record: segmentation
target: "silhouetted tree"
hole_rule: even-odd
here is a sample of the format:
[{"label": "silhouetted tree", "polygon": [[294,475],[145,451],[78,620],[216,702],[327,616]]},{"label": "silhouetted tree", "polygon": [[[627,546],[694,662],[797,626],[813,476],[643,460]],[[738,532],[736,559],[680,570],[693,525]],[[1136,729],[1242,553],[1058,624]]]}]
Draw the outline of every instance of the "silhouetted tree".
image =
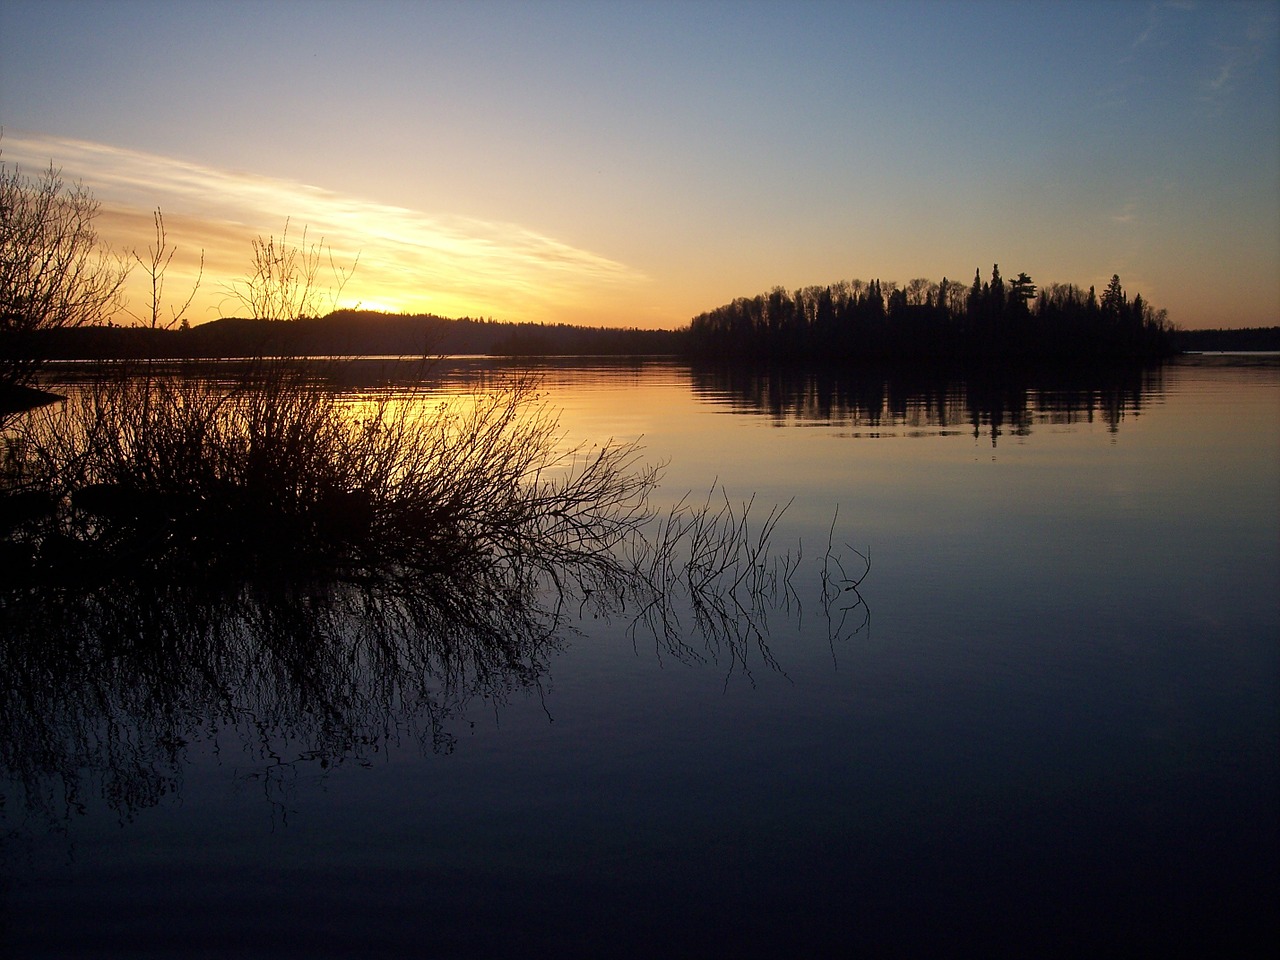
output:
[{"label": "silhouetted tree", "polygon": [[1101,311],[1112,319],[1118,318],[1127,301],[1126,295],[1123,289],[1118,274],[1114,274],[1101,300]]},{"label": "silhouetted tree", "polygon": [[0,160],[0,394],[30,383],[43,358],[35,346],[41,332],[75,327],[104,319],[118,304],[129,266],[101,246],[93,224],[100,205],[80,184],[66,185],[53,165],[34,178]]},{"label": "silhouetted tree", "polygon": [[131,255],[150,282],[151,294],[146,316],[127,311],[151,330],[180,328],[188,330],[190,326],[186,314],[198,290],[203,277],[204,255],[202,250],[198,275],[188,296],[180,307],[169,306],[169,316],[165,319],[163,305],[166,274],[178,249],[169,244],[161,210],[158,206],[153,213],[155,233],[155,244],[149,247],[145,256],[135,248]]},{"label": "silhouetted tree", "polygon": [[971,315],[975,315],[980,312],[984,297],[983,282],[982,282],[979,269],[975,268],[974,280],[969,290],[967,304],[968,311]]},{"label": "silhouetted tree", "polygon": [[1028,274],[1022,271],[1010,285],[1008,297],[1009,304],[1025,313],[1027,309],[1028,302],[1036,297],[1036,287]]},{"label": "silhouetted tree", "polygon": [[989,288],[990,306],[990,312],[993,317],[999,317],[1003,315],[1006,303],[1006,290],[998,268],[998,264],[993,264],[992,275]]}]

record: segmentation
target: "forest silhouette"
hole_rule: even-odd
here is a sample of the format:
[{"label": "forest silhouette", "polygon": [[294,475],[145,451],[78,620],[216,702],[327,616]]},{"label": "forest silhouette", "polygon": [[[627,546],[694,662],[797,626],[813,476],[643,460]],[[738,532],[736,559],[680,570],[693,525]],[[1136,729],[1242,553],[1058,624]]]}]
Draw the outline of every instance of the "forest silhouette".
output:
[{"label": "forest silhouette", "polygon": [[1027,273],[1005,282],[996,264],[986,282],[976,270],[971,286],[945,278],[938,283],[918,278],[903,286],[889,282],[857,280],[802,288],[792,293],[781,286],[751,298],[740,298],[693,318],[689,329],[690,351],[697,356],[743,359],[802,359],[829,362],[910,361],[980,365],[990,363],[1064,361],[1101,362],[1157,361],[1176,352],[1175,337],[1164,310],[1156,310],[1138,294],[1131,300],[1115,274],[1101,296],[1072,284],[1053,283],[1039,290]]},{"label": "forest silhouette", "polygon": [[976,272],[973,282],[913,280],[908,283],[854,280],[788,290],[780,286],[753,297],[742,297],[693,317],[687,326],[676,329],[594,327],[346,309],[283,320],[231,317],[175,328],[97,324],[39,331],[32,348],[45,359],[216,358],[268,356],[394,356],[434,354],[505,356],[676,356],[734,362],[795,361],[848,365],[878,363],[965,366],[1018,363],[1143,363],[1157,361],[1184,350],[1276,349],[1280,328],[1253,329],[1243,340],[1236,331],[1184,331],[1173,328],[1164,310],[1157,310],[1138,293],[1131,298],[1116,275],[1102,293],[1065,282],[1037,287],[1024,272],[1006,282],[996,266],[985,282]]}]

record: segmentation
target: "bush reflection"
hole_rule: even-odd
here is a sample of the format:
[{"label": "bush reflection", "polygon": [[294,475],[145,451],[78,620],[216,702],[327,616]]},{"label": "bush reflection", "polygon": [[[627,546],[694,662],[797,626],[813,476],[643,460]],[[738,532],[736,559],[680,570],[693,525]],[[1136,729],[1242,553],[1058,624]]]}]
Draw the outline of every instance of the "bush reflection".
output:
[{"label": "bush reflection", "polygon": [[[173,564],[146,577],[104,575],[91,583],[13,582],[0,592],[0,614],[8,627],[0,664],[7,681],[0,703],[0,757],[11,807],[53,827],[102,802],[123,820],[179,791],[193,745],[239,743],[241,764],[279,808],[282,784],[304,765],[323,770],[345,763],[365,763],[388,746],[415,741],[424,752],[452,752],[457,741],[453,726],[473,700],[500,706],[520,691],[539,690],[580,617],[624,618],[633,640],[650,640],[659,655],[722,662],[749,675],[755,663],[778,667],[770,646],[771,617],[798,618],[802,601],[791,583],[801,558],[771,544],[781,508],[757,521],[752,507],[722,499],[678,506],[611,553],[594,558],[588,569],[512,573],[508,566],[480,576],[385,567],[375,575],[341,578],[295,570],[249,579],[214,575],[198,564]],[[830,548],[823,562],[821,604],[835,636],[850,637],[867,621],[857,585]]]}]

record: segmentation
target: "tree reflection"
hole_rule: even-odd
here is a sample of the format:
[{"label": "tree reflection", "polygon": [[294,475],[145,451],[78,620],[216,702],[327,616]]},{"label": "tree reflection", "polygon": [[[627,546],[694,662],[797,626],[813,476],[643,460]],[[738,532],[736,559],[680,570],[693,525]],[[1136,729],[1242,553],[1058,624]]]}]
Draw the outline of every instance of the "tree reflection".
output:
[{"label": "tree reflection", "polygon": [[1036,424],[1105,423],[1114,434],[1126,417],[1139,416],[1150,397],[1163,391],[1160,367],[1126,367],[1017,369],[961,375],[891,367],[839,372],[803,366],[746,367],[739,365],[706,365],[693,368],[693,389],[705,399],[728,404],[737,411],[764,414],[780,422],[826,422],[861,433],[928,431],[934,433],[967,430],[976,438],[988,435],[994,447],[1004,435],[1028,436]]}]

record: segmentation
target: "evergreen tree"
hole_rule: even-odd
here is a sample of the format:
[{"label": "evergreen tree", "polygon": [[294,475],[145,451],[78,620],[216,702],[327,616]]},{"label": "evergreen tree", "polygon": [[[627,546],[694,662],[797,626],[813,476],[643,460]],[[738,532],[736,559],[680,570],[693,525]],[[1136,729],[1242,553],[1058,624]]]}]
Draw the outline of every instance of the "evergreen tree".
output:
[{"label": "evergreen tree", "polygon": [[1127,301],[1118,274],[1114,274],[1101,300],[1101,308],[1104,313],[1112,317],[1118,317]]},{"label": "evergreen tree", "polygon": [[983,301],[983,284],[981,278],[979,269],[975,267],[975,273],[973,283],[969,291],[967,305],[968,309],[971,314],[975,314],[980,311]]},{"label": "evergreen tree", "polygon": [[1006,290],[998,268],[998,264],[993,264],[992,277],[989,287],[989,301],[992,313],[997,316],[1003,313],[1006,302]]},{"label": "evergreen tree", "polygon": [[1008,298],[1009,305],[1023,313],[1027,313],[1028,301],[1037,297],[1036,286],[1025,272],[1020,272],[1016,279],[1012,281],[1009,287]]}]

